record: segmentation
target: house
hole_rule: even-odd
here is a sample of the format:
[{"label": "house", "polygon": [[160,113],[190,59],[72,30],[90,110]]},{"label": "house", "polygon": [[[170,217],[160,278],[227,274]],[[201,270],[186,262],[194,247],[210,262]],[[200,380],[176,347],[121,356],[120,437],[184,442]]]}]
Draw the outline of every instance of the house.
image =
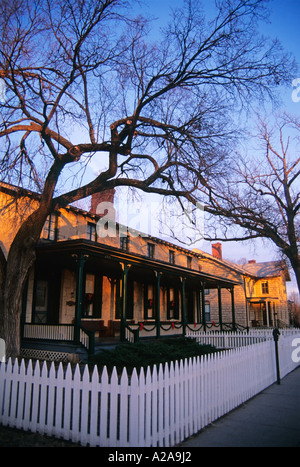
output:
[{"label": "house", "polygon": [[[95,340],[115,339],[132,341],[147,337],[158,337],[184,333],[188,330],[244,330],[254,326],[273,326],[279,322],[288,324],[287,299],[285,284],[289,277],[285,263],[251,263],[244,267],[222,260],[222,245],[218,243],[213,245],[212,255],[198,250],[190,250],[128,228],[115,222],[114,213],[110,216],[109,210],[115,193],[111,191],[92,196],[90,211],[86,211],[70,206],[51,214],[46,221],[39,243],[36,247],[36,262],[30,272],[24,292],[22,322],[22,337],[25,344],[41,341],[65,341],[83,345],[93,352]],[[34,209],[38,202],[38,195],[1,182],[0,187],[0,217],[1,247],[6,255],[15,233],[23,219]],[[103,210],[97,212],[97,206],[102,206]]]},{"label": "house", "polygon": [[273,326],[283,324],[285,325],[289,323],[288,302],[286,288],[286,282],[291,280],[288,270],[285,263],[281,261],[273,262],[256,263],[256,260],[251,260],[244,268],[247,274],[245,278],[248,296],[247,300],[249,307],[250,318],[252,327],[261,326]]},{"label": "house", "polygon": [[[207,264],[205,269],[216,274],[225,274],[225,271],[231,271],[231,277],[234,277],[240,284],[235,287],[236,317],[237,322],[247,327],[261,327],[288,326],[289,320],[287,292],[285,283],[291,280],[285,261],[277,261],[257,263],[255,260],[249,260],[248,264],[241,266],[222,259],[222,245],[218,243],[212,246],[212,256],[204,253],[201,253]],[[210,297],[211,306],[216,307],[216,293]]]}]

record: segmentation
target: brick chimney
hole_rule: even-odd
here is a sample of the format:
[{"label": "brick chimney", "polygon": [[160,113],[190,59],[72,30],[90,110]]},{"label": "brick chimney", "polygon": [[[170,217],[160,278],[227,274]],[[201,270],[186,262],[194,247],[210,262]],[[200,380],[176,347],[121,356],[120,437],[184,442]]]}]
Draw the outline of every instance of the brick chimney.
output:
[{"label": "brick chimney", "polygon": [[256,260],[250,260],[249,259],[248,264],[255,264],[256,262]]},{"label": "brick chimney", "polygon": [[220,243],[214,243],[216,244],[212,244],[212,256],[221,260],[222,260],[222,244]]},{"label": "brick chimney", "polygon": [[[95,193],[92,195],[91,200],[91,204],[90,213],[95,214],[97,214],[97,209],[99,204],[102,203],[111,203],[113,206],[114,202],[115,189],[109,189],[101,192]],[[108,209],[103,210],[102,211],[100,207],[100,211],[103,215],[107,215]]]}]

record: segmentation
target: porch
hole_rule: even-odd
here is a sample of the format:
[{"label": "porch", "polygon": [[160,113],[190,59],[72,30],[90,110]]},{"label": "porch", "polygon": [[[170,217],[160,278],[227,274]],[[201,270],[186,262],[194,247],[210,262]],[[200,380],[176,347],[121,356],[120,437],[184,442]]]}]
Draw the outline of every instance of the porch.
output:
[{"label": "porch", "polygon": [[24,325],[21,342],[21,357],[41,360],[60,361],[76,363],[82,362],[86,363],[91,355],[93,355],[103,349],[112,349],[121,343],[119,338],[99,338],[95,337],[95,332],[81,329],[79,343],[74,340],[74,325],[58,325],[36,324],[28,323]]},{"label": "porch", "polygon": [[[237,282],[227,279],[210,275],[184,267],[149,258],[85,240],[73,240],[54,243],[41,243],[37,248],[37,259],[34,273],[31,279],[31,286],[27,288],[24,299],[22,330],[22,348],[29,347],[69,347],[72,351],[81,349],[90,356],[102,346],[119,344],[127,341],[136,343],[139,339],[154,338],[178,335],[186,335],[186,331],[213,330],[227,331],[245,330],[244,326],[237,325],[235,316],[234,288]],[[217,319],[212,320],[207,308],[207,293],[210,289],[217,291]],[[223,320],[222,299],[222,290],[226,290],[230,305],[230,320]]]},{"label": "porch", "polygon": [[[76,363],[81,362],[87,362],[89,357],[104,349],[110,350],[125,342],[136,343],[140,341],[168,337],[172,337],[186,335],[190,337],[197,336],[199,332],[203,330],[203,324],[187,325],[185,329],[186,334],[184,334],[182,323],[161,323],[159,333],[155,324],[144,323],[132,324],[126,324],[125,334],[125,338],[122,342],[119,336],[113,337],[95,337],[95,331],[88,331],[82,328],[80,331],[80,339],[77,344],[74,338],[74,325],[66,325],[62,324],[54,325],[26,323],[23,327],[21,346],[21,357],[55,361],[63,361]],[[208,323],[206,329],[207,336],[210,336],[210,331],[221,334],[220,327],[220,323]],[[229,334],[233,331],[232,323],[222,323],[223,330]],[[242,326],[236,325],[236,331],[246,331],[247,329]]]},{"label": "porch", "polygon": [[279,302],[277,297],[273,299],[271,298],[265,299],[255,299],[249,300],[250,319],[252,328],[288,327],[288,324],[279,319],[278,315],[278,311],[276,305]]}]

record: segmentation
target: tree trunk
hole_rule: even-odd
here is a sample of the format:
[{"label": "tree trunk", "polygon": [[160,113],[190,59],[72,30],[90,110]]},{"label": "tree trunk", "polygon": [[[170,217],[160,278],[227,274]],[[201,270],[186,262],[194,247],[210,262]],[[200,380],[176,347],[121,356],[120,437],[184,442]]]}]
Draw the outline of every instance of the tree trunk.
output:
[{"label": "tree trunk", "polygon": [[[38,209],[31,214],[22,224],[15,237],[11,245],[8,256],[6,266],[0,269],[0,301],[2,296],[3,307],[2,310],[3,321],[2,322],[3,334],[6,346],[6,357],[17,358],[20,353],[20,333],[22,296],[24,287],[28,273],[35,260],[35,248],[46,220],[51,211],[51,203],[56,184],[64,164],[60,158],[56,158],[48,174],[41,197]],[[5,274],[2,273],[2,279],[5,275],[1,288],[1,270],[5,270]]]},{"label": "tree trunk", "polygon": [[298,288],[299,295],[300,293],[300,261],[299,257],[292,261],[291,260],[292,267],[295,274],[296,279]]},{"label": "tree trunk", "polygon": [[40,234],[48,214],[48,210],[39,208],[23,223],[16,236],[11,246],[8,256],[6,265],[5,278],[2,285],[3,307],[3,315],[2,332],[6,347],[6,357],[17,358],[20,353],[20,326],[21,318],[22,296],[25,282],[29,271],[35,260],[35,247],[40,237]]},{"label": "tree trunk", "polygon": [[18,357],[20,353],[20,329],[22,300],[22,295],[24,286],[28,272],[34,261],[35,257],[35,250],[34,245],[29,248],[25,249],[22,254],[10,259],[7,263],[7,269],[3,304],[4,306],[4,338],[6,346],[6,356],[14,358]]},{"label": "tree trunk", "polygon": [[0,246],[0,338],[4,339],[4,292],[5,288],[6,270],[6,258]]}]

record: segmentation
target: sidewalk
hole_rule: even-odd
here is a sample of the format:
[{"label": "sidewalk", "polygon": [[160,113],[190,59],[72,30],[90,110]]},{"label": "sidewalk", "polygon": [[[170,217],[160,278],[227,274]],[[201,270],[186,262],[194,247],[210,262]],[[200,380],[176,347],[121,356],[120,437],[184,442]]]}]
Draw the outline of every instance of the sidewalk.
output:
[{"label": "sidewalk", "polygon": [[300,366],[281,380],[281,385],[274,384],[241,406],[210,425],[204,429],[197,435],[180,444],[183,448],[190,447],[300,447]]}]

